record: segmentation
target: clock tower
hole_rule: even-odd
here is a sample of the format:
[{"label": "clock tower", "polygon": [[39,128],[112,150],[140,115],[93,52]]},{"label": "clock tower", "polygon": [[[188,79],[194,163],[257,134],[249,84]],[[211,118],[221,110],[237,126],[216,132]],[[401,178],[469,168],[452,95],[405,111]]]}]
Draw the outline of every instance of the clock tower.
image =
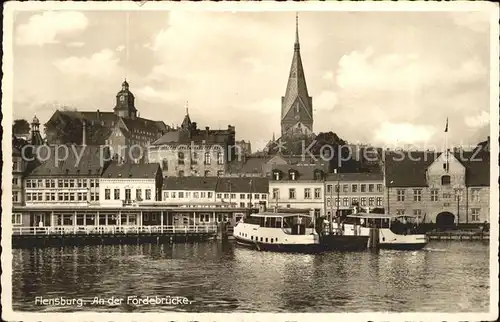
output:
[{"label": "clock tower", "polygon": [[135,119],[137,116],[137,110],[135,107],[135,97],[129,89],[129,83],[125,80],[122,84],[122,89],[117,93],[116,98],[116,104],[114,108],[115,114],[120,117],[127,118]]}]

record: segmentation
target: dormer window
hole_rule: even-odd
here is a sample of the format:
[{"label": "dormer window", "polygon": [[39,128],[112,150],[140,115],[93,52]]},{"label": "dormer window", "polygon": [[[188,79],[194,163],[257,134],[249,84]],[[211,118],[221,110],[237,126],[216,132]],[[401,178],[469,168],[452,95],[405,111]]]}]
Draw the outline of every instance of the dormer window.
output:
[{"label": "dormer window", "polygon": [[289,173],[289,180],[295,181],[297,178],[297,174],[295,170],[290,170]]},{"label": "dormer window", "polygon": [[323,176],[323,171],[322,171],[318,169],[317,168],[314,172],[314,180],[322,180]]},{"label": "dormer window", "polygon": [[280,172],[278,170],[274,170],[276,171],[273,171],[273,179],[276,180],[280,180]]},{"label": "dormer window", "polygon": [[441,178],[441,185],[450,185],[451,183],[451,177],[448,175],[443,175]]}]

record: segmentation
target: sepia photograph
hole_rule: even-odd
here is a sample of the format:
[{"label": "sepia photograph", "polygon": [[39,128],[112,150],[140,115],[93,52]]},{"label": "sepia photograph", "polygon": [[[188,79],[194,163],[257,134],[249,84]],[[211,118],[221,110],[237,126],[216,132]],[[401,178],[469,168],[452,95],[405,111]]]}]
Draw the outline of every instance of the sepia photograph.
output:
[{"label": "sepia photograph", "polygon": [[81,320],[98,321],[165,319],[183,321],[247,320],[252,321],[363,320],[494,320],[498,319],[499,109],[499,6],[485,2],[420,3],[234,2],[11,2],[4,4],[2,102],[2,320],[30,321]]}]

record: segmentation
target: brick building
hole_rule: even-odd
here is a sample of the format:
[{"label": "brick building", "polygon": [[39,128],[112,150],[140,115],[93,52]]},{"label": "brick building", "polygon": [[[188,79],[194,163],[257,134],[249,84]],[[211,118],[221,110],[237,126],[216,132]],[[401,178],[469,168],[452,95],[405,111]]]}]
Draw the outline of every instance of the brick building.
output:
[{"label": "brick building", "polygon": [[385,152],[385,173],[384,180],[385,184],[386,206],[389,213],[417,215],[425,222],[431,222],[446,226],[455,223],[481,223],[489,220],[490,170],[490,155],[488,151],[460,151],[455,153],[417,152],[400,151],[394,152]]},{"label": "brick building", "polygon": [[208,126],[204,129],[199,129],[196,122],[191,121],[188,111],[186,109],[186,114],[184,119],[180,128],[169,131],[149,146],[147,154],[149,163],[158,163],[162,168],[163,176],[222,176],[227,172],[228,164],[235,159],[236,152],[235,143],[235,128],[229,124],[227,130],[211,130]]},{"label": "brick building", "polygon": [[[139,113],[135,105],[135,98],[129,87],[128,81],[124,81],[121,89],[117,94],[113,112],[65,110],[56,110],[45,126],[46,139],[50,145],[72,143],[79,145],[109,145],[111,153],[121,160],[126,161],[137,159],[141,156],[138,150],[145,150],[148,145],[163,135],[170,128],[162,121],[156,121],[139,117]],[[142,147],[130,150],[131,145]]]}]

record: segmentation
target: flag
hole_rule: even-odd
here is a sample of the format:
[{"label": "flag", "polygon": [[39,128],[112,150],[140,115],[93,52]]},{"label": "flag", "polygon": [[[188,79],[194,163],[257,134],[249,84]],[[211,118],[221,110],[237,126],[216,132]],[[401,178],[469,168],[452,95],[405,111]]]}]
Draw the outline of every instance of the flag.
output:
[{"label": "flag", "polygon": [[446,126],[444,131],[445,133],[448,132],[448,117],[446,121]]}]

